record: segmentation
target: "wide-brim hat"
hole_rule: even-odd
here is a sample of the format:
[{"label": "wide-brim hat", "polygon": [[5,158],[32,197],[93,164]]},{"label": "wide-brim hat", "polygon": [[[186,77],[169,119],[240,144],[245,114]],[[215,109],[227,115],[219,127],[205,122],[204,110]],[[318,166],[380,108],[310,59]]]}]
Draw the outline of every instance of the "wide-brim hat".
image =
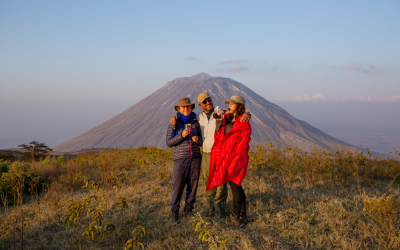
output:
[{"label": "wide-brim hat", "polygon": [[231,97],[230,100],[225,101],[225,105],[226,104],[232,103],[245,105],[245,99],[241,96],[239,95],[235,95]]},{"label": "wide-brim hat", "polygon": [[184,106],[191,106],[193,111],[195,107],[195,103],[191,103],[190,99],[188,98],[181,98],[179,101],[178,105],[175,106],[175,110],[179,112],[179,107]]}]

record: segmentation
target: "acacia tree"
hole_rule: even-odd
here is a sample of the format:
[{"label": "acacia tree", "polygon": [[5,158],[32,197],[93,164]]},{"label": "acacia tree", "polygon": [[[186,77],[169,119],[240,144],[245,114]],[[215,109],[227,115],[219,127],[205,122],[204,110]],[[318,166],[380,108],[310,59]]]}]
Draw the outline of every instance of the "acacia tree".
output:
[{"label": "acacia tree", "polygon": [[52,149],[45,145],[45,143],[40,143],[36,141],[32,141],[28,144],[30,145],[24,144],[19,145],[17,146],[23,148],[27,151],[24,157],[25,158],[30,158],[32,161],[33,163],[35,160],[39,160],[42,157],[46,156],[49,153],[47,152],[53,151]]}]

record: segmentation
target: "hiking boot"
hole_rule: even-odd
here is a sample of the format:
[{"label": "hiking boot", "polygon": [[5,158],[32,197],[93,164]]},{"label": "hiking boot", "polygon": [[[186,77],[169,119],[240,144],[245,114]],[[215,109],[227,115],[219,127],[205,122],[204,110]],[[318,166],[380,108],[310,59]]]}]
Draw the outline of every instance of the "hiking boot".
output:
[{"label": "hiking boot", "polygon": [[239,217],[234,216],[236,215],[230,214],[229,218],[228,216],[227,219],[227,224],[230,226],[240,227],[241,226]]},{"label": "hiking boot", "polygon": [[220,218],[221,219],[225,219],[226,217],[226,213],[225,212],[221,212],[220,215],[219,219]]},{"label": "hiking boot", "polygon": [[179,215],[179,210],[175,210],[177,211],[171,211],[171,215],[170,218],[172,222],[177,222],[179,218],[178,219]]},{"label": "hiking boot", "polygon": [[242,226],[243,225],[248,223],[248,218],[246,214],[245,213],[241,213],[240,215],[240,219],[239,220]]},{"label": "hiking boot", "polygon": [[192,210],[186,210],[184,211],[185,217],[192,217],[193,215],[193,214]]}]

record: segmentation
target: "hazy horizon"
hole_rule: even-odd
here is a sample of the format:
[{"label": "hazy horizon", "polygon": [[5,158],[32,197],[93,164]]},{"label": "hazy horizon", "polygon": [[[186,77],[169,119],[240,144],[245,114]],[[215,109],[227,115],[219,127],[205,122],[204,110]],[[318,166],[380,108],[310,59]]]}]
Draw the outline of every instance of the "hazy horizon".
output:
[{"label": "hazy horizon", "polygon": [[[0,113],[4,120],[2,125],[3,129],[0,133],[0,149],[15,148],[20,144],[35,140],[45,143],[51,147],[77,136],[117,115],[137,103],[123,102],[118,103],[112,102],[67,102],[49,106],[49,103],[42,102],[32,103],[9,103],[1,107],[14,107],[10,109],[0,109]],[[283,108],[296,118],[302,120],[336,138],[357,146],[363,143],[363,147],[382,153],[394,152],[394,148],[400,149],[400,131],[397,127],[400,123],[400,116],[396,115],[399,106],[392,103],[363,103],[351,101],[341,103],[330,101],[314,102],[275,101],[274,103]],[[43,109],[44,106],[47,112],[37,114],[30,111]],[[12,130],[17,132],[13,134],[5,133]],[[31,122],[34,117],[37,122]],[[225,104],[215,104],[221,106]]]}]

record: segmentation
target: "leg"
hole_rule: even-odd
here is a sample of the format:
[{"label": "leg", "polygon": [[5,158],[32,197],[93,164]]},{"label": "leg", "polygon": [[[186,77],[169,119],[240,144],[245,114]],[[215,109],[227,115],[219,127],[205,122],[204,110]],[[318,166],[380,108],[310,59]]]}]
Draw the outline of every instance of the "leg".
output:
[{"label": "leg", "polygon": [[[201,167],[201,173],[205,183],[207,183],[209,175],[210,159],[210,154],[208,153],[203,153]],[[217,191],[217,189],[213,189],[211,190],[207,190],[206,189],[205,194],[209,209],[209,213],[211,213],[215,211],[215,207],[214,202]]]},{"label": "leg", "polygon": [[241,193],[242,201],[240,213],[240,223],[243,225],[248,223],[248,218],[246,212],[246,196],[242,187],[241,188]]},{"label": "leg", "polygon": [[241,226],[240,219],[240,214],[241,206],[242,202],[241,187],[230,181],[229,183],[231,188],[233,199],[233,212],[229,215],[230,220],[229,224],[234,226],[239,227]]},{"label": "leg", "polygon": [[171,198],[171,211],[179,211],[180,205],[180,201],[186,181],[185,176],[185,172],[187,172],[187,167],[186,167],[188,159],[179,159],[175,161],[174,162],[173,172],[172,185],[173,183]]},{"label": "leg", "polygon": [[233,197],[233,214],[235,217],[239,217],[240,216],[240,212],[242,205],[242,195],[241,190],[242,188],[231,181],[229,181]]},{"label": "leg", "polygon": [[199,158],[192,158],[190,162],[191,162],[189,169],[189,173],[186,179],[187,187],[185,203],[185,207],[184,210],[187,211],[191,211],[194,207],[195,200],[197,191],[199,177],[200,173],[201,161],[201,157],[197,157]]},{"label": "leg", "polygon": [[240,213],[243,214],[247,213],[246,212],[246,196],[244,191],[242,187],[243,186],[240,186],[240,190],[241,198],[242,201]]},{"label": "leg", "polygon": [[226,203],[228,195],[228,183],[224,183],[224,184],[216,188],[217,192],[216,191],[215,202],[218,208],[216,208],[221,215],[224,216],[226,212]]}]

